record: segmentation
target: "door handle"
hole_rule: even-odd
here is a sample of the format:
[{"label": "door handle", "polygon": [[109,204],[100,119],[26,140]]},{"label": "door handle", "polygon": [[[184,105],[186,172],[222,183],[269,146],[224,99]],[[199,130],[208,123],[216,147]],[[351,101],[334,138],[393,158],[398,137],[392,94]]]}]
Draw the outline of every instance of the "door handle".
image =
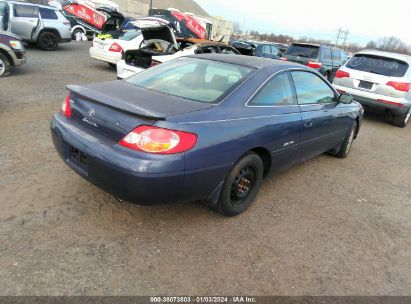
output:
[{"label": "door handle", "polygon": [[309,128],[313,126],[313,123],[312,122],[308,122],[304,124],[304,127]]}]

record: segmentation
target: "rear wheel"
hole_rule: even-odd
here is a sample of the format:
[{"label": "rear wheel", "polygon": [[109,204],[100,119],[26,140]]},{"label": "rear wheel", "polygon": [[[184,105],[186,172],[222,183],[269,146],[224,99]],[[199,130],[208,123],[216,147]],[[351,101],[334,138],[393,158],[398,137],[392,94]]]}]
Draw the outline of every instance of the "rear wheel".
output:
[{"label": "rear wheel", "polygon": [[217,204],[217,208],[219,212],[226,216],[234,216],[242,213],[252,204],[261,186],[263,177],[263,163],[260,157],[254,153],[249,153],[242,158],[233,168],[225,181]]},{"label": "rear wheel", "polygon": [[403,115],[398,116],[394,116],[391,123],[396,126],[399,127],[404,128],[408,123],[410,119],[411,115],[411,107],[410,107],[407,113]]},{"label": "rear wheel", "polygon": [[85,34],[83,30],[79,28],[75,28],[77,29],[73,30],[72,35],[72,39],[75,40],[76,40],[76,35],[79,33],[83,33]]},{"label": "rear wheel", "polygon": [[10,75],[10,63],[7,57],[4,55],[0,53],[0,77],[5,77]]},{"label": "rear wheel", "polygon": [[38,39],[38,46],[42,49],[46,51],[54,51],[57,49],[58,45],[58,38],[54,33],[50,32],[45,32],[41,33]]}]

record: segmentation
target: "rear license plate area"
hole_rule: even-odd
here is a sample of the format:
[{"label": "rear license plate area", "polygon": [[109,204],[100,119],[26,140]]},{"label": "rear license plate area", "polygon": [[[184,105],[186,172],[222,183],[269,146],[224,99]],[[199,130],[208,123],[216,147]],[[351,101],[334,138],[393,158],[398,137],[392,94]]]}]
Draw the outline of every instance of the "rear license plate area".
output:
[{"label": "rear license plate area", "polygon": [[374,84],[373,82],[364,81],[360,81],[358,87],[361,88],[371,90]]},{"label": "rear license plate area", "polygon": [[83,170],[86,171],[88,170],[88,158],[86,154],[74,147],[71,147],[70,150],[70,157],[69,155],[70,162],[71,162]]}]

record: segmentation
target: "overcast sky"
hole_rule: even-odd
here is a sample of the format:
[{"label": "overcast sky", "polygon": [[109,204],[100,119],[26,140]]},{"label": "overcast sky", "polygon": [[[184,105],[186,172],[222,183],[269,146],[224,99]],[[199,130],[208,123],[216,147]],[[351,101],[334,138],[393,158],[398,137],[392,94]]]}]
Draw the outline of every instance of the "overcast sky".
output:
[{"label": "overcast sky", "polygon": [[194,0],[199,4],[211,15],[218,16],[223,16],[227,19],[240,22],[245,21],[245,29],[278,34],[288,34],[294,36],[310,36],[315,38],[335,41],[339,27],[350,30],[349,41],[365,44],[370,40],[385,36],[396,36],[411,45],[411,0],[393,0],[389,1],[373,0],[346,0],[342,1],[322,0],[299,1],[291,0],[286,1],[266,0]]}]

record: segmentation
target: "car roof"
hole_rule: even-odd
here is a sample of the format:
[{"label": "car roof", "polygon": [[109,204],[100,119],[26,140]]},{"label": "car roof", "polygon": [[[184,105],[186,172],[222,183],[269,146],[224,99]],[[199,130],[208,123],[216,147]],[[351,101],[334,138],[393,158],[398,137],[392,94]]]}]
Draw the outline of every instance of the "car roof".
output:
[{"label": "car roof", "polygon": [[14,4],[30,6],[34,6],[47,9],[54,10],[59,10],[55,7],[49,6],[37,4],[31,3],[20,1],[10,1],[0,0],[0,2],[5,2]]},{"label": "car roof", "polygon": [[390,52],[382,51],[371,49],[365,49],[367,50],[363,50],[355,54],[354,56],[358,54],[363,54],[374,55],[378,56],[391,58],[401,60],[411,64],[411,56],[409,55],[402,54]]},{"label": "car roof", "polygon": [[187,57],[205,59],[227,63],[254,68],[259,70],[268,67],[277,67],[278,70],[288,68],[292,68],[307,69],[303,65],[296,63],[268,58],[257,57],[253,56],[238,55],[220,54],[199,54],[193,55]]}]

